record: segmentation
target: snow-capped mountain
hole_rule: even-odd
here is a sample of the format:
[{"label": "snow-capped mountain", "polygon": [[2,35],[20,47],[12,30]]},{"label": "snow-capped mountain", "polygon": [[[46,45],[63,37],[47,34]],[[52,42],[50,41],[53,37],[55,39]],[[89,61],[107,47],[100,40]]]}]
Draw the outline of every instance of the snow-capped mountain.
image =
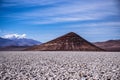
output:
[{"label": "snow-capped mountain", "polygon": [[2,38],[0,36],[0,47],[13,46],[17,44],[12,40],[3,38]]},{"label": "snow-capped mountain", "polygon": [[23,38],[0,38],[0,47],[14,46],[30,46],[37,45],[41,44],[41,42],[31,39]]}]

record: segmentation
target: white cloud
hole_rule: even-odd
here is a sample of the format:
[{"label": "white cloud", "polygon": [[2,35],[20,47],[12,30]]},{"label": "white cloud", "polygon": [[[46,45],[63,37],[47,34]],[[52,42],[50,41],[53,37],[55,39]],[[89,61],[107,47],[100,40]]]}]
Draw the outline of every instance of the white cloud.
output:
[{"label": "white cloud", "polygon": [[79,17],[67,17],[63,18],[65,17],[61,18],[63,17],[58,17],[49,19],[49,18],[45,20],[41,21],[36,21],[38,20],[32,21],[26,21],[26,23],[39,24],[50,24],[54,23],[67,22],[80,21],[89,20],[93,20],[97,17],[89,17],[81,16]]},{"label": "white cloud", "polygon": [[6,34],[8,35],[4,35],[3,38],[26,38],[26,34]]},{"label": "white cloud", "polygon": [[94,27],[99,27],[97,28],[102,27],[111,27],[109,28],[113,27],[116,28],[120,28],[120,22],[115,21],[117,22],[113,21],[115,22],[110,21],[108,22],[97,22],[89,23],[85,24],[87,23],[83,24],[79,24],[66,26],[64,27],[73,28],[81,28],[81,26],[84,27],[91,27],[89,28]]}]

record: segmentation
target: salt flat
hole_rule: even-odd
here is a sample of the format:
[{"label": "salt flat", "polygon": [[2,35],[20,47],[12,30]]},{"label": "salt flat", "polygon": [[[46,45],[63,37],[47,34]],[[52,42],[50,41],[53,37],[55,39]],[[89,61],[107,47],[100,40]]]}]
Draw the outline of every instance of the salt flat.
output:
[{"label": "salt flat", "polygon": [[60,51],[53,51],[49,52],[49,51],[44,52],[36,51],[1,51],[0,54],[0,80],[120,80],[120,52],[74,52],[76,51],[72,52],[66,51],[68,52]]}]

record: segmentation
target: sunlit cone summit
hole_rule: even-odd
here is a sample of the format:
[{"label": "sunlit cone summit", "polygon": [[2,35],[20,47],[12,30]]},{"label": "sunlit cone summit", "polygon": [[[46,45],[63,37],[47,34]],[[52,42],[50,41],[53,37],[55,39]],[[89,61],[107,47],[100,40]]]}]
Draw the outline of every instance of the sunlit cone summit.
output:
[{"label": "sunlit cone summit", "polygon": [[44,51],[101,51],[103,50],[99,48],[89,42],[81,37],[75,33],[73,32],[69,32],[71,33],[68,33],[62,36],[50,41],[37,46],[34,46],[30,48],[29,48],[25,50],[29,50]]}]

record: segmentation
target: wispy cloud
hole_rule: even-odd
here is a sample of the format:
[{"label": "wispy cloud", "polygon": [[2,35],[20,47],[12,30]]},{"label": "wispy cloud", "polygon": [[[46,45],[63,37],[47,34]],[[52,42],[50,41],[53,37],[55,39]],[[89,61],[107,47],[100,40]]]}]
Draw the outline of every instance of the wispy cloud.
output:
[{"label": "wispy cloud", "polygon": [[[77,1],[77,2],[73,4],[74,3],[69,3],[64,5],[60,5],[53,7],[42,10],[41,9],[33,10],[30,14],[26,13],[23,15],[31,17],[34,16],[34,17],[37,16],[41,16],[39,17],[44,16],[48,16],[46,17],[53,16],[60,16],[67,15],[71,14],[71,15],[79,13],[78,14],[80,15],[85,13],[86,14],[91,14],[98,11],[99,12],[103,11],[106,12],[110,11],[108,12],[115,11],[115,9],[113,7],[114,3],[110,2],[111,1],[107,2],[103,3],[104,2],[97,2],[99,3],[93,2],[92,4],[88,3],[83,3],[83,4]],[[108,7],[113,9],[114,10],[108,9],[108,8]]]},{"label": "wispy cloud", "polygon": [[59,17],[61,16],[50,17],[38,19],[39,18],[35,19],[33,17],[32,21],[30,18],[29,21],[25,21],[29,23],[30,22],[32,24],[38,24],[36,25],[41,24],[51,24],[63,22],[71,22],[80,21],[84,21],[97,20],[101,20],[106,18],[110,16],[111,15],[116,15],[113,13],[106,13],[108,12],[104,13],[106,12],[102,13],[103,12],[99,13],[98,12],[96,13],[95,11],[95,14],[89,14],[83,13],[80,15],[79,13],[71,14],[73,15],[69,14],[71,15],[67,14],[69,15],[66,14],[66,16],[63,16]]},{"label": "wispy cloud", "polygon": [[112,27],[120,27],[120,22],[101,22],[99,23],[93,23],[89,24],[89,26],[93,26],[94,27],[99,26],[103,26],[103,27],[107,26]]},{"label": "wispy cloud", "polygon": [[112,22],[110,21],[108,22],[95,22],[97,23],[93,22],[94,23],[90,22],[92,23],[87,23],[86,25],[86,23],[74,25],[66,26],[64,27],[74,28],[78,28],[82,26],[85,27],[104,27],[102,28],[107,27],[113,27],[118,28],[116,27],[120,28],[120,21],[114,22],[113,20]]},{"label": "wispy cloud", "polygon": [[37,6],[45,5],[49,5],[57,3],[64,1],[65,0],[3,0],[2,3],[2,7],[8,7],[19,6],[23,7],[24,5],[24,7]]},{"label": "wispy cloud", "polygon": [[[9,2],[13,3],[13,1],[16,5],[21,4],[25,6],[25,5],[30,4],[27,6],[32,5],[41,5],[43,4],[50,5],[49,3],[53,4],[57,4],[53,7],[45,8],[42,9],[41,7],[39,10],[39,8],[31,10],[27,10],[20,13],[12,13],[5,16],[7,16],[13,18],[18,21],[20,20],[22,22],[23,19],[23,23],[31,22],[31,25],[33,22],[33,24],[37,23],[35,24],[48,24],[62,22],[80,21],[89,20],[96,20],[103,19],[112,15],[113,17],[113,15],[117,15],[116,11],[117,11],[114,5],[116,4],[112,1],[114,0],[104,0],[104,3],[103,0],[99,1],[91,0],[87,2],[86,2],[82,0],[81,1],[75,0],[76,1],[62,0],[58,1],[52,0],[23,0],[23,2],[21,1],[16,0],[12,0],[7,2],[11,3]],[[60,2],[64,2],[64,4],[60,4]]]}]

